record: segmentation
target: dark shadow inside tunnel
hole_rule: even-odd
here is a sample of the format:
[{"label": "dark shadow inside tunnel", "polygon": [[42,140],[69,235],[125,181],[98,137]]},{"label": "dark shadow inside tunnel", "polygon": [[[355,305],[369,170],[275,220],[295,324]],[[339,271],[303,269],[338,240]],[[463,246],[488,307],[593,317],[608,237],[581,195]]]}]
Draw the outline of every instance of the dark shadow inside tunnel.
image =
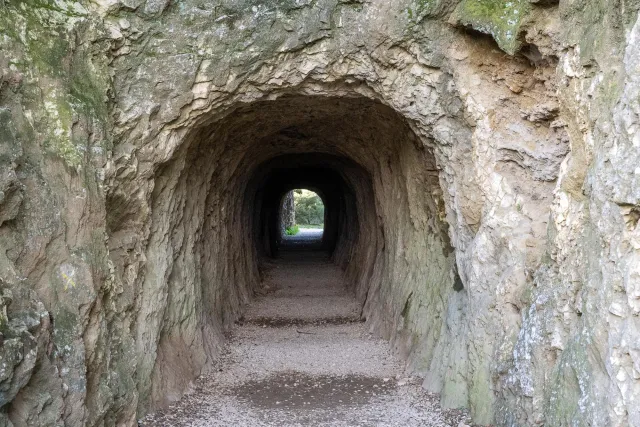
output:
[{"label": "dark shadow inside tunnel", "polygon": [[[259,172],[255,178],[261,182],[257,185],[254,213],[256,220],[254,224],[254,238],[263,255],[275,258],[281,250],[321,250],[333,255],[338,246],[345,246],[358,239],[359,225],[356,197],[354,187],[349,181],[357,176],[365,182],[370,181],[367,173],[353,161],[343,157],[318,153],[305,153],[279,156],[264,163],[258,168]],[[288,192],[297,188],[304,188],[313,191],[320,196],[324,205],[324,229],[320,239],[288,239],[282,232],[282,200]]]}]

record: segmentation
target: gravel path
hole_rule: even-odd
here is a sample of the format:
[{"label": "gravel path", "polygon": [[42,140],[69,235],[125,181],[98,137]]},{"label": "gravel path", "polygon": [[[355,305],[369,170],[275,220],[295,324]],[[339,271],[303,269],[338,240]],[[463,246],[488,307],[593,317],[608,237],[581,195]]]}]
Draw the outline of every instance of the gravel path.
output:
[{"label": "gravel path", "polygon": [[420,387],[421,381],[404,375],[401,363],[391,355],[388,343],[368,333],[364,325],[359,319],[360,309],[353,297],[345,291],[341,272],[319,252],[300,253],[283,251],[279,262],[271,265],[264,286],[269,292],[255,300],[233,331],[223,356],[211,373],[203,376],[196,383],[193,391],[167,410],[148,416],[139,423],[144,426],[236,426],[240,427],[279,426],[333,426],[337,427],[376,426],[465,426],[466,416],[458,411],[444,411],[439,408],[437,396],[425,393]]},{"label": "gravel path", "polygon": [[285,238],[294,239],[298,238],[299,239],[321,239],[323,234],[323,228],[301,228],[298,233],[294,236],[285,236]]},{"label": "gravel path", "polygon": [[287,235],[283,235],[283,245],[290,250],[319,250],[321,245],[323,234],[323,229],[300,229],[296,235],[291,236]]}]

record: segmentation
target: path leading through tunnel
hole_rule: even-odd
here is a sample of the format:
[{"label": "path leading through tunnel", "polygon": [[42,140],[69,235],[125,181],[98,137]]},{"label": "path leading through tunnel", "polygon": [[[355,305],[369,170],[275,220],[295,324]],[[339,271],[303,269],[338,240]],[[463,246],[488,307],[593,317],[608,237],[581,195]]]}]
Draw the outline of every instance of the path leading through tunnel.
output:
[{"label": "path leading through tunnel", "polygon": [[360,318],[360,308],[353,296],[346,290],[341,270],[331,262],[324,251],[301,250],[299,239],[312,245],[314,236],[303,236],[282,251],[278,259],[268,265],[262,295],[256,298],[233,330],[223,356],[211,372],[198,380],[192,392],[167,410],[149,416],[140,423],[144,426],[454,426],[464,425],[465,417],[460,411],[441,411],[437,396],[425,393],[421,388],[421,380],[403,375],[402,363],[392,355],[387,342],[370,334]]},{"label": "path leading through tunnel", "polygon": [[302,227],[296,235],[284,235],[282,236],[284,247],[284,251],[296,251],[309,250],[316,251],[321,248],[322,244],[323,229],[314,228],[310,229],[304,229]]}]

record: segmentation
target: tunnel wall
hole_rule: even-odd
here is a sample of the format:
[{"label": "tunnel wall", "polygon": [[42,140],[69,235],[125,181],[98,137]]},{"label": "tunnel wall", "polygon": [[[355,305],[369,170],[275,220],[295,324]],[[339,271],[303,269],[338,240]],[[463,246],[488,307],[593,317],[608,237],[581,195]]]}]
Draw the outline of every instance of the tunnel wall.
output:
[{"label": "tunnel wall", "polygon": [[[363,224],[376,246],[344,245],[355,253],[337,254],[362,302],[371,328],[389,338],[430,390],[441,392],[444,406],[468,406],[477,422],[505,425],[637,425],[638,331],[638,120],[638,25],[636,3],[510,2],[512,9],[474,8],[472,2],[344,2],[287,3],[159,1],[36,2],[7,0],[1,13],[0,144],[0,281],[2,296],[2,418],[17,425],[62,423],[68,425],[134,425],[136,416],[179,396],[218,353],[225,324],[231,322],[260,280],[256,265],[240,263],[259,258],[248,237],[219,232],[250,207],[245,198],[224,195],[225,188],[248,188],[241,158],[221,153],[235,151],[220,127],[236,110],[259,100],[274,100],[284,95],[364,98],[383,103],[405,122],[425,149],[433,150],[441,197],[424,197],[424,176],[414,176],[410,148],[392,165],[404,178],[372,184],[373,188],[400,189],[404,208],[394,213],[379,192],[357,204],[373,203],[378,221]],[[430,224],[410,221],[432,208],[414,205],[420,199],[434,204],[447,232],[434,232]],[[420,303],[434,300],[436,288],[424,282],[443,284],[435,302],[443,308],[437,323]],[[365,259],[371,268],[365,277],[353,268],[350,259]],[[393,220],[412,226],[379,230]],[[494,40],[461,30],[468,27],[490,34]],[[180,379],[166,368],[176,363]],[[376,306],[385,316],[372,315]]]},{"label": "tunnel wall", "polygon": [[295,204],[293,193],[293,191],[288,191],[283,197],[280,206],[279,214],[280,220],[280,227],[281,233],[283,236],[286,232],[287,228],[293,227],[296,225]]}]

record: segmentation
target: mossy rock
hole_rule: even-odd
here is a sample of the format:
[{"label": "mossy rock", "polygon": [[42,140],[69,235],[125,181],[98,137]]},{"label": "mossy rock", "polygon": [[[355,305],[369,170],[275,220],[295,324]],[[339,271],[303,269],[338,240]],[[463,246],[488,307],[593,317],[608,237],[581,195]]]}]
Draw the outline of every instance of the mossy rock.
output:
[{"label": "mossy rock", "polygon": [[519,35],[521,31],[521,24],[531,9],[531,3],[527,0],[463,0],[456,8],[450,20],[452,24],[471,28],[475,30],[492,36],[502,50],[512,55],[516,53],[520,46]]}]

